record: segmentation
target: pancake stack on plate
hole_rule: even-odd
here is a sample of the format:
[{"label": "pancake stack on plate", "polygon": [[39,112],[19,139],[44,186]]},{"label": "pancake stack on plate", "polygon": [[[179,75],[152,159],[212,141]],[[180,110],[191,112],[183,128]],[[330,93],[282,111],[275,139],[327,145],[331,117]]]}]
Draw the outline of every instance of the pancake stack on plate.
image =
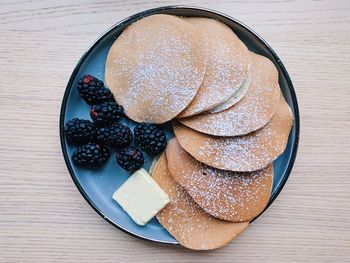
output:
[{"label": "pancake stack on plate", "polygon": [[274,65],[268,58],[251,52],[229,27],[222,23],[212,19],[202,18],[183,18],[166,15],[154,15],[142,19],[129,26],[114,43],[109,52],[106,64],[106,81],[118,103],[123,106],[128,117],[138,122],[164,123],[172,120],[175,137],[168,142],[167,148],[158,161],[152,172],[153,177],[169,196],[171,201],[157,216],[158,221],[184,246],[192,249],[203,250],[213,249],[223,246],[243,231],[255,217],[261,213],[269,202],[273,179],[273,161],[285,150],[292,125],[292,113],[281,92],[278,81],[278,72]]}]

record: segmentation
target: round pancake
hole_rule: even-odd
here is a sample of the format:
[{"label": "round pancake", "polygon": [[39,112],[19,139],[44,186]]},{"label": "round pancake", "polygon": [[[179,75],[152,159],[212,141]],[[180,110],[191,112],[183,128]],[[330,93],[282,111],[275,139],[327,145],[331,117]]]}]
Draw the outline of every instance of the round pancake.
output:
[{"label": "round pancake", "polygon": [[168,15],[153,15],[144,18],[128,26],[117,39],[110,49],[107,57],[105,71],[105,79],[117,102],[124,107],[126,115],[133,120],[138,122],[163,123],[173,118],[186,108],[196,94],[203,80],[206,66],[204,57],[202,53],[201,42],[193,26],[177,17]]},{"label": "round pancake", "polygon": [[250,86],[251,80],[251,74],[249,69],[248,75],[246,79],[243,83],[239,90],[234,93],[228,100],[221,104],[210,110],[208,111],[211,113],[217,113],[225,110],[231,107],[243,99],[247,92]]},{"label": "round pancake", "polygon": [[241,171],[253,171],[261,169],[265,167],[272,162],[284,151],[287,144],[289,135],[293,123],[292,113],[288,105],[282,96],[277,110],[275,114],[266,126],[257,131],[244,136],[236,137],[216,137],[198,132],[179,123],[174,123],[174,132],[181,146],[196,159],[201,162],[208,165],[222,170]]},{"label": "round pancake", "polygon": [[205,18],[187,18],[186,21],[194,26],[198,32],[202,32],[204,47],[203,55],[206,56],[207,64],[207,68],[203,82],[194,99],[190,104],[178,117],[188,117],[211,109],[221,104],[230,98],[240,89],[248,75],[248,71],[251,60],[249,51],[242,41],[238,38],[230,28],[217,20]]},{"label": "round pancake", "polygon": [[216,169],[201,163],[197,161],[182,148],[176,139],[172,139],[168,144],[166,151],[166,155],[168,162],[168,168],[171,175],[189,194],[199,206],[209,214],[213,216],[224,220],[236,222],[250,221],[260,214],[266,206],[269,200],[272,187],[273,177],[273,166],[272,164],[261,170],[253,172],[235,172]]},{"label": "round pancake", "polygon": [[251,72],[252,76],[252,80],[248,91],[245,97],[238,103],[226,110],[218,113],[204,113],[196,116],[180,119],[183,124],[195,130],[208,134],[218,136],[237,136],[244,135],[257,130],[266,125],[276,111],[279,104],[280,96],[280,89],[278,83],[278,71],[272,62],[265,57],[252,53],[252,68]]},{"label": "round pancake", "polygon": [[198,206],[183,188],[177,183],[174,180],[169,173],[165,154],[163,154],[160,159],[153,173],[152,177],[168,195],[170,199],[170,203],[158,213],[156,217],[160,223],[179,243],[185,247],[196,250],[208,250],[221,247],[228,243],[243,231],[249,224],[249,222],[245,222],[235,223],[221,220],[211,216]]}]

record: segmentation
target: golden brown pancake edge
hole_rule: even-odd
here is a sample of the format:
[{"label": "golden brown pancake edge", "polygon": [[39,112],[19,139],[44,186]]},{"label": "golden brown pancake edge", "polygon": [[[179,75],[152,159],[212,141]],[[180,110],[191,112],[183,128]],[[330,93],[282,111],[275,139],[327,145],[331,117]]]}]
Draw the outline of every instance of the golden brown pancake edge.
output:
[{"label": "golden brown pancake edge", "polygon": [[168,195],[171,201],[165,208],[158,213],[156,217],[162,226],[182,245],[187,248],[197,250],[209,250],[219,248],[225,245],[241,233],[244,229],[248,227],[249,222],[245,222],[235,223],[221,220],[211,216],[198,206],[183,188],[173,180],[169,173],[165,154],[163,154],[160,159],[152,175],[153,178]]}]

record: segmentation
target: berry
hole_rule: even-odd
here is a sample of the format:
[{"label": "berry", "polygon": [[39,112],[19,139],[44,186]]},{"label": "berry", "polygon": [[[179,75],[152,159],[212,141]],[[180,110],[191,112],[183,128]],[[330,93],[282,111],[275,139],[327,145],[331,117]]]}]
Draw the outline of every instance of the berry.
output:
[{"label": "berry", "polygon": [[96,139],[97,131],[94,125],[91,121],[75,118],[66,123],[64,130],[64,133],[69,143],[76,145],[81,145],[90,142],[94,142]]},{"label": "berry", "polygon": [[110,153],[108,149],[104,147],[94,143],[88,143],[88,144],[78,147],[72,156],[73,163],[78,166],[90,168],[102,166],[108,159],[110,157]]},{"label": "berry", "polygon": [[121,149],[116,155],[116,162],[124,169],[130,171],[134,171],[140,169],[144,163],[144,159],[143,155],[141,151],[135,148],[130,147],[130,148]]},{"label": "berry", "polygon": [[103,104],[97,105],[92,106],[92,107],[90,111],[90,115],[93,120],[94,121],[95,125],[100,126],[111,124],[116,122],[122,117],[123,113],[123,107],[114,102],[104,102]]},{"label": "berry", "polygon": [[87,74],[86,73],[78,82],[78,86],[77,86],[79,94],[86,102],[86,103],[90,105],[99,104],[103,102],[112,101],[113,101],[113,96],[110,90],[104,86],[104,82],[100,80],[91,75]]},{"label": "berry", "polygon": [[113,146],[119,148],[121,148],[129,146],[132,140],[132,133],[129,127],[126,126],[121,124],[114,124],[109,127],[107,127],[99,128],[97,132],[97,141],[105,145]]},{"label": "berry", "polygon": [[137,143],[139,144],[141,149],[153,156],[161,153],[166,148],[167,142],[166,137],[163,131],[157,125],[153,124],[151,124],[143,123],[138,125],[134,128],[134,132]]}]

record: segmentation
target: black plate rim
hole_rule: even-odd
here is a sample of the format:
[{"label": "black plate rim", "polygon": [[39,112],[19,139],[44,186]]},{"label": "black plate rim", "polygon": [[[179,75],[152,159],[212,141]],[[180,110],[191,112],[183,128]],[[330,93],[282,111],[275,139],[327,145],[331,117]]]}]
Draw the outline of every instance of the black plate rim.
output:
[{"label": "black plate rim", "polygon": [[114,29],[131,21],[137,20],[145,16],[172,10],[177,9],[183,9],[189,11],[211,13],[232,21],[245,30],[251,33],[256,39],[258,41],[266,47],[277,63],[286,80],[290,93],[294,110],[294,114],[295,138],[291,157],[283,178],[276,192],[271,197],[266,207],[252,222],[260,216],[274,201],[282,190],[288,179],[294,165],[298,149],[300,132],[300,121],[299,110],[296,93],[290,77],[285,67],[279,57],[268,43],[264,39],[248,26],[232,17],[220,12],[211,9],[194,6],[178,5],[173,5],[149,9],[125,18],[108,29],[101,35],[81,57],[75,67],[71,75],[65,90],[62,101],[59,121],[60,141],[63,156],[68,170],[72,179],[80,193],[91,207],[103,218],[109,223],[120,230],[134,237],[147,241],[165,244],[171,244],[178,245],[178,242],[168,242],[143,236],[134,232],[124,228],[116,223],[104,214],[90,198],[80,184],[72,168],[67,152],[64,133],[64,120],[68,98],[73,85],[72,85],[81,66],[95,47]]}]

